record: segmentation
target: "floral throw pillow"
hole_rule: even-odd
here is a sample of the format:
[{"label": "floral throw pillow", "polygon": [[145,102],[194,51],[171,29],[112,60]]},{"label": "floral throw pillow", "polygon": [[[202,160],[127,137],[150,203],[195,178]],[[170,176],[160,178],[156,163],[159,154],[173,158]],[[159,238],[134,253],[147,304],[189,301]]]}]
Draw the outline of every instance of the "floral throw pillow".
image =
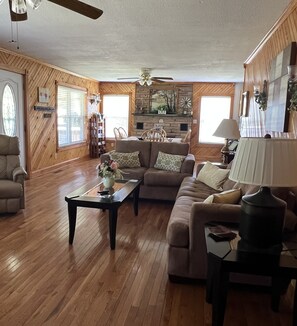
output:
[{"label": "floral throw pillow", "polygon": [[116,161],[118,164],[120,169],[121,168],[131,168],[140,167],[141,165],[139,159],[139,151],[137,151],[129,153],[125,153],[113,151],[110,155],[112,160]]},{"label": "floral throw pillow", "polygon": [[177,155],[169,154],[159,151],[158,155],[154,168],[169,171],[176,172],[180,172],[182,164],[185,158],[185,156],[181,155]]}]

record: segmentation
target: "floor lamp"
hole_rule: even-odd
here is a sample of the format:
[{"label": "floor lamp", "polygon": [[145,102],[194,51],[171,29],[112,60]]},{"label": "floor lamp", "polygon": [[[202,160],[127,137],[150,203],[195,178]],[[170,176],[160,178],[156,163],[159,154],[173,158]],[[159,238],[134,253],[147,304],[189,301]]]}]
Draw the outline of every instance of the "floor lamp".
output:
[{"label": "floor lamp", "polygon": [[243,196],[242,200],[239,233],[243,240],[255,247],[262,248],[267,248],[275,246],[281,246],[285,212],[286,208],[286,203],[273,195],[271,191],[270,187],[295,187],[297,184],[297,139],[263,138],[241,138],[233,162],[229,177],[231,180],[246,184],[259,185],[260,189],[257,193],[250,195]]}]

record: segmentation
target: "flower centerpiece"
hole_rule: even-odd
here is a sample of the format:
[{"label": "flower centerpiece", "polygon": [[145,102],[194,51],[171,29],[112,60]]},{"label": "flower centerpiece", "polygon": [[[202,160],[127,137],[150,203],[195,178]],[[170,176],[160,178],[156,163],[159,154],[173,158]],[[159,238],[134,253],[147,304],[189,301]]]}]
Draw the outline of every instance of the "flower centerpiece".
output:
[{"label": "flower centerpiece", "polygon": [[99,176],[103,178],[103,184],[105,188],[112,188],[115,182],[115,179],[121,179],[122,175],[121,171],[118,167],[118,163],[116,161],[112,160],[107,160],[97,166],[98,173],[98,177]]}]

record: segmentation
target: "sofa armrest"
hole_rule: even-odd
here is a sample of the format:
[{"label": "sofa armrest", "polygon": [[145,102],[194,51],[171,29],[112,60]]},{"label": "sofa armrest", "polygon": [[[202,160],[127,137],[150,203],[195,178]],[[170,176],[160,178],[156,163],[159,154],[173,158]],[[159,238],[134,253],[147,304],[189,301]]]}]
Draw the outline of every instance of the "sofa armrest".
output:
[{"label": "sofa armrest", "polygon": [[181,169],[181,173],[186,173],[193,174],[193,172],[195,164],[195,158],[193,154],[188,154],[185,158],[182,164]]},{"label": "sofa armrest", "polygon": [[191,265],[193,269],[199,267],[199,274],[201,279],[206,279],[207,273],[207,253],[205,235],[205,224],[212,221],[221,222],[239,222],[240,214],[240,205],[224,204],[219,204],[215,203],[211,204],[199,203],[194,203],[192,206],[190,219],[189,224],[189,248]]},{"label": "sofa armrest", "polygon": [[199,249],[203,247],[206,248],[205,244],[204,227],[206,223],[213,221],[222,222],[226,222],[239,223],[241,206],[232,204],[222,204],[216,203],[208,204],[199,202],[201,203],[194,203],[192,206],[190,220],[189,229],[190,235],[189,233],[190,249],[195,250]]},{"label": "sofa armrest", "polygon": [[23,184],[26,176],[27,174],[27,173],[24,169],[24,168],[20,166],[18,167],[17,167],[13,170],[12,174],[13,178],[13,181],[16,182]]}]

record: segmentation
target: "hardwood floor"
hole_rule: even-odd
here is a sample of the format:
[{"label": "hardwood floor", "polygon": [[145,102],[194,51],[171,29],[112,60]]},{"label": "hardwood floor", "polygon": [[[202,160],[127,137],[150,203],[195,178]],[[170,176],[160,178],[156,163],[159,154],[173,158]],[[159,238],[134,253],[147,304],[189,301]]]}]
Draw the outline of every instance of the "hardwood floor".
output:
[{"label": "hardwood floor", "polygon": [[[96,176],[95,167],[99,161],[95,159],[83,162],[77,162],[41,177],[26,181],[26,209],[15,215],[0,215],[0,326],[29,325],[155,325],[199,326],[211,325],[211,306],[205,303],[205,284],[173,284],[168,281],[166,269],[167,259],[166,228],[173,203],[141,200],[139,206],[139,216],[134,218],[132,201],[126,202],[119,210],[116,251],[111,251],[109,247],[107,213],[95,209],[79,208],[76,231],[73,246],[68,246],[68,220],[67,205],[63,197]],[[248,288],[233,287],[229,292],[225,321],[226,326],[272,325],[283,326],[292,324],[292,308],[285,298],[281,301],[280,313],[273,313],[270,309],[270,294]]]}]

